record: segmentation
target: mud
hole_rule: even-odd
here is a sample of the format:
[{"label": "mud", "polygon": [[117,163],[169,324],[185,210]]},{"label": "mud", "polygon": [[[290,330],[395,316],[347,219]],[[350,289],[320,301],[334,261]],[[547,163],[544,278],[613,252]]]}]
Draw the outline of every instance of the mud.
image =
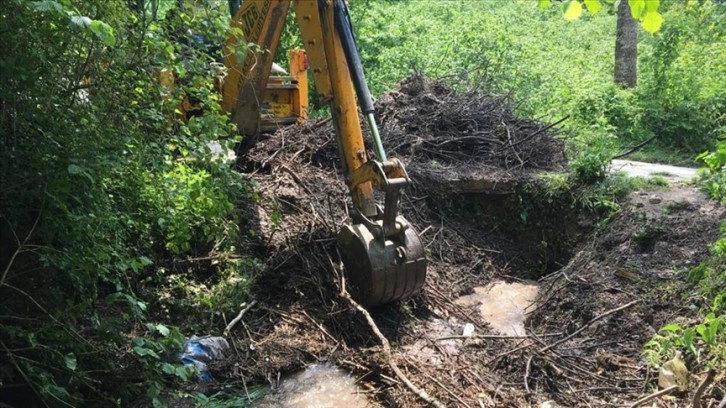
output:
[{"label": "mud", "polygon": [[287,378],[282,379],[281,384],[277,389],[252,405],[253,408],[338,408],[342,407],[351,408],[365,408],[370,406],[362,392],[355,384],[354,379],[338,368],[326,365],[313,365]]},{"label": "mud", "polygon": [[455,300],[456,304],[466,308],[472,308],[478,311],[493,331],[501,334],[515,336],[526,336],[525,322],[528,310],[532,308],[538,292],[537,284],[514,282],[495,281],[484,287],[473,287],[474,294],[463,296]]}]

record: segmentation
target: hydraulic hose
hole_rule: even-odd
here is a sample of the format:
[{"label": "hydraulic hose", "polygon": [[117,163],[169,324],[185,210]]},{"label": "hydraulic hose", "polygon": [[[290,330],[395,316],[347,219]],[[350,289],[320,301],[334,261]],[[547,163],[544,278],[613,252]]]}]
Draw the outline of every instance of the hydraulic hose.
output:
[{"label": "hydraulic hose", "polygon": [[237,12],[241,5],[241,0],[228,0],[229,10],[230,10],[231,18],[234,18]]},{"label": "hydraulic hose", "polygon": [[373,101],[364,74],[361,60],[355,42],[350,21],[348,10],[343,0],[334,0],[334,23],[338,32],[340,33],[341,44],[347,61],[353,83],[362,112],[365,114],[373,139],[379,160],[385,161],[387,158],[378,129],[374,114],[375,112]]}]

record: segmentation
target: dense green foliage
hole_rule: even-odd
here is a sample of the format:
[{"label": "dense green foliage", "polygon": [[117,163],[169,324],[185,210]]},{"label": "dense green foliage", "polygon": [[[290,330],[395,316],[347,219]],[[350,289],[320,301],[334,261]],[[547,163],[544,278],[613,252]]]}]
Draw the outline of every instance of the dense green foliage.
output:
[{"label": "dense green foliage", "polygon": [[[541,10],[526,2],[411,2],[379,2],[373,7],[354,7],[361,53],[374,94],[389,88],[414,70],[432,77],[442,77],[463,87],[476,87],[493,92],[514,92],[521,114],[555,120],[570,115],[565,125],[576,133],[574,147],[588,146],[593,137],[609,148],[603,158],[656,135],[651,146],[680,161],[691,161],[696,154],[712,147],[715,138],[722,130],[726,111],[722,78],[726,77],[726,67],[724,63],[726,15],[724,7],[705,1],[686,6],[685,2],[663,2],[660,6],[666,22],[654,36],[641,32],[639,48],[639,86],[633,90],[619,89],[613,82],[615,19],[613,10],[605,9],[594,15],[585,14],[575,22],[565,21],[558,6]],[[594,160],[588,152],[583,152],[584,167]]]},{"label": "dense green foliage", "polygon": [[[178,347],[183,338],[177,330],[153,322],[163,307],[209,315],[203,300],[224,290],[229,301],[239,301],[224,282],[245,280],[255,265],[238,258],[220,261],[212,283],[190,273],[178,260],[227,253],[240,244],[237,224],[233,216],[236,202],[246,194],[243,180],[222,160],[213,159],[207,141],[224,141],[235,132],[219,109],[207,69],[209,57],[198,49],[171,40],[179,27],[175,21],[153,22],[148,13],[135,12],[123,1],[86,2],[14,0],[4,3],[2,14],[3,51],[0,57],[0,74],[4,80],[0,92],[0,247],[1,351],[4,355],[0,367],[3,400],[13,401],[12,391],[17,384],[29,384],[17,392],[29,406],[34,394],[50,405],[77,406],[100,400],[122,400],[138,393],[156,394],[165,373],[186,377],[186,372],[162,363],[162,354]],[[206,114],[185,123],[175,114],[183,87],[205,105]],[[198,282],[197,296],[185,296],[185,305],[146,288],[166,288],[174,294],[173,276]],[[177,71],[182,86],[170,91],[157,80],[162,69]]]}]

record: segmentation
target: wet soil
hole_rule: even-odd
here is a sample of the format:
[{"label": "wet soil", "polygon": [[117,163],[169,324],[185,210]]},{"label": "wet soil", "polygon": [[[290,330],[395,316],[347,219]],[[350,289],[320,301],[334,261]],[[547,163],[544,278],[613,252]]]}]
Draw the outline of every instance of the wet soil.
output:
[{"label": "wet soil", "polygon": [[[644,343],[666,322],[693,318],[693,304],[684,304],[674,294],[686,291],[685,272],[708,256],[708,245],[716,239],[724,211],[688,185],[673,184],[668,191],[633,193],[610,224],[600,229],[574,205],[571,190],[544,196],[540,174],[565,170],[565,157],[554,127],[513,116],[508,100],[473,94],[457,94],[439,83],[411,77],[399,90],[381,98],[378,108],[386,144],[406,165],[413,182],[401,202],[401,212],[419,232],[429,261],[427,282],[422,293],[404,301],[370,310],[377,326],[392,344],[394,360],[412,382],[446,406],[478,407],[537,406],[547,401],[562,406],[600,406],[629,403],[653,390],[657,375],[640,356]],[[342,295],[346,275],[334,242],[338,228],[349,221],[349,198],[341,175],[332,123],[323,120],[263,137],[238,163],[256,184],[260,202],[242,208],[243,229],[254,234],[259,256],[265,260],[265,272],[257,279],[255,298],[258,303],[233,330],[234,356],[212,366],[216,379],[233,386],[265,382],[275,386],[280,378],[313,364],[328,363],[348,371],[373,406],[394,407],[426,406],[392,371],[378,339],[364,318]],[[496,280],[508,284],[535,281],[540,290],[523,325],[509,334],[489,323],[475,295]],[[463,336],[467,324],[474,327],[474,334]],[[670,405],[686,404],[684,398]]]}]

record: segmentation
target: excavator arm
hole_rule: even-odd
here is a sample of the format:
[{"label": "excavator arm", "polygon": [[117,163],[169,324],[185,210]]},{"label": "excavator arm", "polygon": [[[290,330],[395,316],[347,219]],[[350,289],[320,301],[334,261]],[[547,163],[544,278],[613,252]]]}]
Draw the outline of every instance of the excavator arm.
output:
[{"label": "excavator arm", "polygon": [[[420,239],[410,224],[397,212],[401,190],[411,182],[402,163],[396,159],[387,158],[376,124],[373,105],[354,40],[347,7],[343,0],[248,0],[243,2],[232,21],[233,34],[227,42],[225,59],[228,71],[224,84],[224,105],[243,135],[249,136],[258,133],[261,99],[289,7],[293,6],[320,100],[329,103],[344,171],[353,202],[352,224],[343,226],[338,234],[338,242],[353,296],[365,306],[374,306],[404,298],[420,291],[426,276],[426,261]],[[356,93],[372,135],[377,160],[370,160],[367,156],[356,100]],[[377,204],[374,194],[376,190],[384,193],[383,206]],[[264,51],[254,53],[250,48]]]}]

